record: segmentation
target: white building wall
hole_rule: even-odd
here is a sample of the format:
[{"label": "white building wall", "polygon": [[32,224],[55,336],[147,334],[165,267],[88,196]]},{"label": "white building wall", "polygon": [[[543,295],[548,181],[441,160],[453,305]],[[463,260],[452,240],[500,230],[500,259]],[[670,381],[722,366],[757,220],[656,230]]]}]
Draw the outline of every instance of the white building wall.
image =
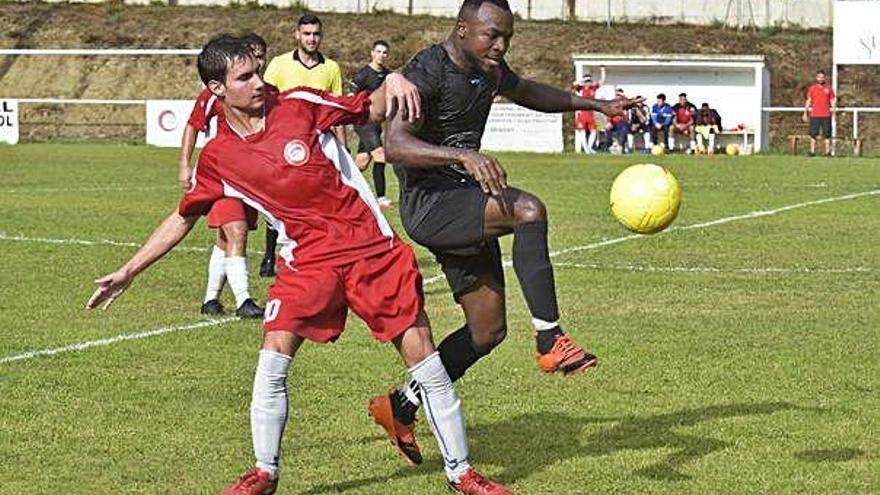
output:
[{"label": "white building wall", "polygon": [[[697,24],[709,24],[721,21],[731,25],[746,25],[755,24],[759,26],[786,25],[799,25],[807,27],[831,27],[833,0],[609,0],[575,0],[575,15],[579,20],[605,22],[609,19],[609,3],[612,22],[658,21]],[[367,13],[377,10],[389,10],[400,13],[407,13],[412,7],[412,13],[418,15],[455,16],[461,3],[457,0],[302,0],[298,3],[317,11]],[[568,17],[568,0],[509,0],[512,8],[520,17],[529,19],[563,19]],[[177,0],[182,5],[227,5],[231,0]],[[258,0],[258,3],[288,7],[293,4],[293,0]],[[126,3],[150,4],[150,0],[125,0]]]}]

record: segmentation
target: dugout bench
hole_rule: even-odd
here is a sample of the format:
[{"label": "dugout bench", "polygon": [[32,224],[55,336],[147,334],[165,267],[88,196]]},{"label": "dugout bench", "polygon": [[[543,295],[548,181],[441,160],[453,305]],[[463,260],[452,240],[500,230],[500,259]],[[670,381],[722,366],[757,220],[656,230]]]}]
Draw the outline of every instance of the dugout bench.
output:
[{"label": "dugout bench", "polygon": [[[852,148],[852,156],[861,157],[863,152],[864,140],[863,138],[844,138],[838,137],[836,138],[832,138],[832,149],[836,149],[837,144],[841,142],[850,144]],[[810,137],[809,135],[796,134],[794,135],[788,135],[789,145],[789,151],[791,155],[799,155],[799,145],[801,141],[809,141]]]}]

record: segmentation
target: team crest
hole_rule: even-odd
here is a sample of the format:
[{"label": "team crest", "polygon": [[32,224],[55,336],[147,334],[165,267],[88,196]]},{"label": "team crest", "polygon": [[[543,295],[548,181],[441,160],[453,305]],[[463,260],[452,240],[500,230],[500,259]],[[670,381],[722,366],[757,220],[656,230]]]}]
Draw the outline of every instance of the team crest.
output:
[{"label": "team crest", "polygon": [[285,160],[289,165],[296,166],[304,165],[309,159],[309,151],[307,145],[303,142],[299,140],[292,140],[285,145],[283,153]]}]

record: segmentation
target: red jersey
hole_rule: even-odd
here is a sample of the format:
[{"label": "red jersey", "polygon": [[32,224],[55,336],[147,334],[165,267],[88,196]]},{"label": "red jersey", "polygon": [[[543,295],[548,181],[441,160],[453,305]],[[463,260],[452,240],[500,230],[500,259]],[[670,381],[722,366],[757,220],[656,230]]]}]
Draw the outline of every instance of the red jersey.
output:
[{"label": "red jersey", "polygon": [[[575,111],[575,129],[592,129],[595,122],[594,111]],[[597,90],[601,87],[601,83],[598,82],[588,86],[576,86],[576,94],[581,97],[586,98],[594,98]]]},{"label": "red jersey", "polygon": [[335,126],[348,124],[363,125],[369,117],[369,100],[366,91],[345,98],[309,88],[298,87],[280,94],[267,94],[263,130],[243,138],[229,126],[207,145],[201,153],[190,187],[181,201],[178,212],[183,216],[204,215],[215,201],[223,197],[237,198],[262,213],[279,233],[280,255],[288,268],[308,266],[340,266],[387,251],[399,242],[366,182],[343,145],[338,142],[330,131]]},{"label": "red jersey", "polygon": [[811,116],[819,118],[831,117],[831,100],[836,98],[834,91],[828,84],[822,85],[815,83],[808,89],[807,96],[811,101]]},{"label": "red jersey", "polygon": [[209,124],[212,118],[218,116],[218,125],[223,117],[223,111],[222,104],[217,96],[212,93],[208,88],[204,88],[197,97],[196,102],[189,118],[188,123],[200,132],[207,133]]},{"label": "red jersey", "polygon": [[[221,124],[224,120],[223,108],[220,99],[207,88],[204,88],[200,93],[197,98],[190,116],[188,122],[192,126],[199,131],[204,133],[208,133],[210,121],[216,116],[218,120],[217,125],[218,129],[222,128]],[[273,94],[278,92],[277,87],[266,83],[266,90],[267,94]]]}]

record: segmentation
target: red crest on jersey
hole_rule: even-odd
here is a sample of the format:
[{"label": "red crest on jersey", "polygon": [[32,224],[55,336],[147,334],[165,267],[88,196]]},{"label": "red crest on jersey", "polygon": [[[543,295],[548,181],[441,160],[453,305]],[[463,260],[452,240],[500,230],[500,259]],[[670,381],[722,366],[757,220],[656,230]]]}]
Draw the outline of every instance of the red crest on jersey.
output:
[{"label": "red crest on jersey", "polygon": [[285,160],[289,165],[296,166],[304,165],[309,159],[310,155],[307,145],[301,140],[294,139],[286,144],[283,152]]}]

